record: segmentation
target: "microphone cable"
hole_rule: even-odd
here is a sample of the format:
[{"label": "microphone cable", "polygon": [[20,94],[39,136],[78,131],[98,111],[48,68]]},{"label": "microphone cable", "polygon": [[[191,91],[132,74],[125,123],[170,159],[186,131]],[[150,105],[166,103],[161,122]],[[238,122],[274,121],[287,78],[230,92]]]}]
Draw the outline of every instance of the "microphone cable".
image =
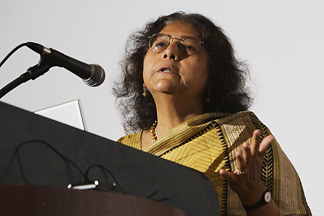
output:
[{"label": "microphone cable", "polygon": [[9,57],[19,49],[22,47],[27,45],[27,43],[23,43],[21,44],[16,47],[8,54],[7,55],[1,62],[0,64],[0,68],[9,58]]}]

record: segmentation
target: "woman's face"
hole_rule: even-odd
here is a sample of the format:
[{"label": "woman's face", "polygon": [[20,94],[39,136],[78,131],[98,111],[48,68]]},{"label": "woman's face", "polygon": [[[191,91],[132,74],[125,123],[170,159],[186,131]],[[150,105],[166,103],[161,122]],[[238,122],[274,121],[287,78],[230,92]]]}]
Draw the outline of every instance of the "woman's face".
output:
[{"label": "woman's face", "polygon": [[[206,50],[202,46],[195,55],[189,55],[181,49],[184,49],[180,45],[180,41],[176,39],[172,39],[167,47],[162,52],[154,52],[152,48],[149,49],[144,59],[143,72],[144,85],[148,88],[154,98],[160,93],[176,95],[180,95],[189,99],[196,99],[203,100],[203,95],[206,90],[208,75],[208,60],[209,58]],[[160,32],[161,33],[169,35],[173,38],[176,38],[180,39],[186,37],[192,37],[201,40],[200,35],[191,24],[180,22],[173,22],[166,25]]]}]

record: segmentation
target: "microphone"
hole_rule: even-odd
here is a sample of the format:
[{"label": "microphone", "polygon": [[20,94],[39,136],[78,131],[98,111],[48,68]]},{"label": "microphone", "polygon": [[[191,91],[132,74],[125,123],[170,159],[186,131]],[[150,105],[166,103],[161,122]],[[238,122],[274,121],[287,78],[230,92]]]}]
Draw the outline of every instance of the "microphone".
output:
[{"label": "microphone", "polygon": [[43,59],[40,60],[46,60],[50,67],[56,66],[63,67],[83,79],[86,84],[92,87],[100,86],[104,81],[105,77],[105,73],[103,68],[99,65],[95,64],[87,64],[64,54],[51,48],[48,48],[36,43],[32,42],[27,42],[25,45],[34,51],[40,54]]}]

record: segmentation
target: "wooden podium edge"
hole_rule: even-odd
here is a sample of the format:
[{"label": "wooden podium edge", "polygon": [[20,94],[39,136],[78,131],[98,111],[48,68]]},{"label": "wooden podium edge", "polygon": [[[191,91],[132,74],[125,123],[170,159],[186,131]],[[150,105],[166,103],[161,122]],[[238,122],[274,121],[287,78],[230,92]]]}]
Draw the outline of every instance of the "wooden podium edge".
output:
[{"label": "wooden podium edge", "polygon": [[182,210],[175,208],[159,202],[130,195],[120,193],[106,192],[91,190],[78,190],[59,187],[38,186],[16,185],[0,185],[0,215],[13,216],[29,215],[38,216],[52,216],[56,215],[65,216],[86,216],[90,215],[103,216],[111,215],[124,216],[143,216],[147,215],[162,216],[186,216]]}]

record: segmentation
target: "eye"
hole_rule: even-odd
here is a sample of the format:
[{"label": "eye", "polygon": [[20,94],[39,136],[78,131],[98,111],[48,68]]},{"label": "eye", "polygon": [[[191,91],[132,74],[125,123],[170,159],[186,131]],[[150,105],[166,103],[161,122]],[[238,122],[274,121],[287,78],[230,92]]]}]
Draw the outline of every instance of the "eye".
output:
[{"label": "eye", "polygon": [[167,46],[167,43],[164,41],[156,41],[155,43],[154,41],[153,47],[156,48],[163,48]]},{"label": "eye", "polygon": [[182,44],[185,49],[189,55],[191,55],[197,53],[200,47],[200,42],[193,38],[186,38],[182,40]]},{"label": "eye", "polygon": [[187,51],[192,51],[196,52],[197,50],[194,46],[190,45],[184,45]]},{"label": "eye", "polygon": [[155,52],[159,52],[165,49],[169,44],[169,38],[163,35],[158,35],[157,37],[153,38],[152,47]]},{"label": "eye", "polygon": [[188,53],[192,53],[197,51],[195,47],[191,45],[185,44],[179,44],[178,47],[182,50]]}]

